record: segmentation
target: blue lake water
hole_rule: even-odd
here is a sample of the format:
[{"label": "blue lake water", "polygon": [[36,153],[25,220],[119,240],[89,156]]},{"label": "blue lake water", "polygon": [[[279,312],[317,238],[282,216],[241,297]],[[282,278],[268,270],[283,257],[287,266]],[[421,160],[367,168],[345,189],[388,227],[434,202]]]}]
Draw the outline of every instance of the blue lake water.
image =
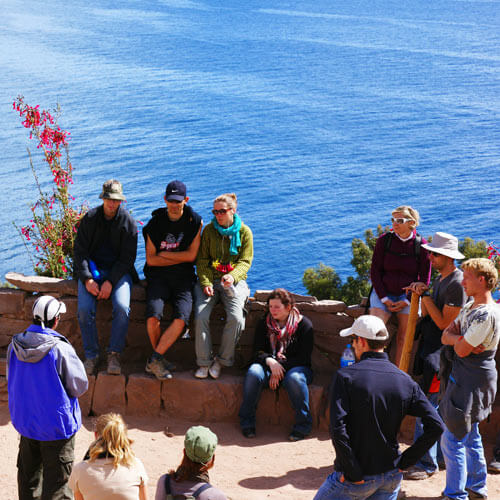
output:
[{"label": "blue lake water", "polygon": [[[403,203],[416,207],[422,215],[421,234],[428,235],[439,230],[500,243],[500,180],[500,3],[496,1],[467,1],[313,0],[198,1],[184,0],[54,0],[48,3],[31,0],[2,0],[0,22],[0,141],[4,158],[0,165],[1,276],[11,269],[31,273],[30,262],[11,222],[23,224],[30,218],[28,203],[36,197],[26,151],[27,135],[10,106],[14,97],[22,93],[28,103],[50,108],[58,101],[64,111],[59,123],[71,132],[71,156],[75,171],[74,196],[94,206],[103,181],[114,176],[123,182],[129,206],[138,220],[147,221],[152,210],[161,205],[165,185],[176,177],[186,182],[192,206],[209,222],[213,197],[224,192],[237,192],[241,217],[254,231],[255,259],[248,279],[252,290],[284,286],[298,292],[304,291],[301,279],[304,269],[322,262],[333,266],[344,278],[352,273],[350,243],[366,229],[389,223],[391,209]],[[141,237],[137,268],[142,269],[145,249]]]}]

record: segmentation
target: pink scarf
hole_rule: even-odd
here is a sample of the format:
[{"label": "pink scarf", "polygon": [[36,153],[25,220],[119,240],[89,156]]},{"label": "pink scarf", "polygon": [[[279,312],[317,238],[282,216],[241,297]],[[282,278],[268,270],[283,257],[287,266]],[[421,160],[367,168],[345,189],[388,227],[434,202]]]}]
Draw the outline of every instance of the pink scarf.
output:
[{"label": "pink scarf", "polygon": [[297,308],[293,307],[290,312],[284,329],[281,328],[276,320],[269,314],[267,315],[266,322],[268,333],[273,355],[279,360],[283,360],[287,358],[284,354],[292,338],[296,331],[299,324],[303,317]]}]

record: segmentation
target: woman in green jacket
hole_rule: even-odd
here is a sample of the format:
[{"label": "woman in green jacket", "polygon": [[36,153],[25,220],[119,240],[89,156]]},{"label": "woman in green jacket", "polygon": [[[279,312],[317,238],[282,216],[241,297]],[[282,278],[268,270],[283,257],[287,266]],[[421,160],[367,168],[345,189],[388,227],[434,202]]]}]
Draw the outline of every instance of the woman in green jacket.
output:
[{"label": "woman in green jacket", "polygon": [[[253,236],[250,228],[243,223],[236,212],[237,198],[235,193],[219,195],[214,201],[213,210],[214,218],[204,229],[196,262],[198,279],[194,292],[195,302],[195,314],[196,352],[198,369],[195,373],[196,378],[205,378],[209,375],[214,378],[219,378],[222,366],[233,366],[235,348],[245,324],[243,309],[249,295],[249,289],[246,282],[247,273],[253,260]],[[209,325],[211,311],[218,301],[223,303],[226,313],[226,320],[217,357],[213,355]]]}]

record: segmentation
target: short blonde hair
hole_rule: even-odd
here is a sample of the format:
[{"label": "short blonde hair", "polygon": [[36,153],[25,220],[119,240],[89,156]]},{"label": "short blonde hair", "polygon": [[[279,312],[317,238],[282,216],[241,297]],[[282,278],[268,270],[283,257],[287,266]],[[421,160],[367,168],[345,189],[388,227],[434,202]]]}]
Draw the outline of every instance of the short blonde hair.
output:
[{"label": "short blonde hair", "polygon": [[495,288],[498,280],[498,272],[493,262],[486,258],[472,258],[462,263],[461,268],[463,270],[467,270],[473,272],[477,277],[482,276],[485,278],[486,284],[487,289],[491,291]]},{"label": "short blonde hair", "polygon": [[398,207],[391,212],[391,215],[394,215],[396,213],[400,213],[407,218],[411,219],[414,223],[413,226],[414,228],[418,226],[420,221],[420,218],[419,213],[417,210],[410,206],[403,205]]},{"label": "short blonde hair", "polygon": [[95,424],[95,431],[98,437],[91,445],[89,451],[89,456],[91,462],[99,458],[102,454],[106,454],[113,459],[113,465],[116,469],[117,465],[132,466],[135,456],[131,448],[132,441],[128,438],[127,431],[127,427],[120,414],[112,413],[107,413],[98,417]]},{"label": "short blonde hair", "polygon": [[218,202],[222,202],[227,204],[232,209],[236,210],[237,206],[237,197],[235,193],[226,193],[224,194],[218,195],[214,201],[214,203]]}]

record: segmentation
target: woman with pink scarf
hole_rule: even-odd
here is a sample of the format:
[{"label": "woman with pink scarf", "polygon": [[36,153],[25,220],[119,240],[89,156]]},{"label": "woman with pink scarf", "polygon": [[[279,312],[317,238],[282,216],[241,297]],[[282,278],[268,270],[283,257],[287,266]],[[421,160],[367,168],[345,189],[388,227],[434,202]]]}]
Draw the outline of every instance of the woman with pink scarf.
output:
[{"label": "woman with pink scarf", "polygon": [[272,390],[277,390],[282,383],[285,388],[295,413],[295,423],[289,437],[289,441],[297,441],[305,438],[311,432],[312,422],[309,406],[309,396],[308,385],[312,380],[311,356],[313,345],[313,329],[311,321],[299,312],[290,293],[283,289],[279,288],[272,291],[267,300],[268,312],[259,322],[256,328],[254,343],[254,358],[245,378],[243,392],[243,402],[239,411],[240,423],[243,435],[249,439],[256,436],[255,423],[256,408],[263,388],[267,386]]}]

